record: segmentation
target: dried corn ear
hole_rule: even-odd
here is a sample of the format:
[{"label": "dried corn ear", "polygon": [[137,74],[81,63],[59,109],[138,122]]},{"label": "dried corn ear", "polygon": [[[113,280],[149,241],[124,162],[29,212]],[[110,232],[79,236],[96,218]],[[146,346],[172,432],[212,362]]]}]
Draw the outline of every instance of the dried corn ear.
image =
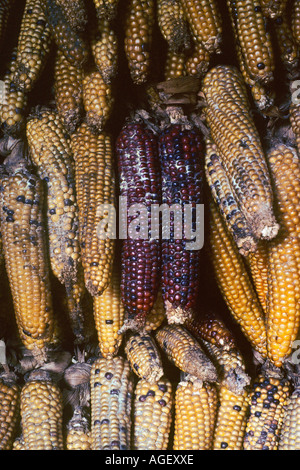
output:
[{"label": "dried corn ear", "polygon": [[265,315],[267,314],[268,288],[268,242],[260,240],[258,243],[256,251],[251,253],[247,257],[247,263],[249,267],[252,279],[256,292]]},{"label": "dried corn ear", "polygon": [[141,378],[137,383],[134,393],[133,414],[134,418],[133,425],[133,448],[136,450],[167,450],[169,444],[172,419],[173,396],[172,395],[172,385],[169,379],[162,377],[155,384]]},{"label": "dried corn ear", "polygon": [[299,386],[297,382],[294,389],[292,393],[288,399],[285,407],[283,416],[282,421],[282,426],[279,441],[278,450],[300,450],[300,435],[299,431],[300,409],[300,395]]},{"label": "dried corn ear", "polygon": [[66,450],[91,450],[91,445],[89,425],[88,419],[85,416],[82,409],[78,407],[74,409],[73,414],[67,425],[66,446]]},{"label": "dried corn ear", "polygon": [[188,53],[185,63],[186,74],[190,76],[194,76],[200,78],[204,77],[208,70],[210,66],[211,60],[211,56],[209,52],[205,49],[201,42],[197,42],[194,38],[194,42],[192,51],[189,55]]},{"label": "dried corn ear", "polygon": [[165,308],[164,307],[161,290],[159,290],[157,296],[156,300],[151,310],[148,314],[146,318],[145,326],[145,330],[148,334],[152,331],[154,331],[160,327],[166,318]]},{"label": "dried corn ear", "polygon": [[91,40],[91,48],[95,64],[103,79],[106,84],[109,85],[117,75],[118,67],[118,36],[108,20],[101,20],[99,24],[97,31],[93,36]]},{"label": "dried corn ear", "polygon": [[293,37],[298,44],[300,44],[300,4],[299,0],[294,0],[292,7],[291,17],[290,21]]},{"label": "dried corn ear", "polygon": [[186,75],[185,64],[186,60],[186,56],[184,52],[180,52],[176,53],[171,50],[168,47],[166,58],[164,72],[164,80],[168,80],[184,76]]},{"label": "dried corn ear", "polygon": [[86,120],[89,126],[94,133],[99,133],[103,131],[111,115],[114,102],[111,85],[106,84],[101,73],[97,70],[86,73],[83,79],[83,104],[86,115]]},{"label": "dried corn ear", "polygon": [[93,134],[86,122],[82,124],[71,137],[71,147],[75,162],[76,197],[79,210],[79,235],[81,250],[81,257],[86,287],[92,296],[101,295],[109,284],[112,272],[114,255],[114,225],[111,219],[112,214],[110,209],[115,203],[115,183],[111,137],[105,133]]},{"label": "dried corn ear", "polygon": [[120,356],[109,359],[100,358],[93,363],[91,373],[91,450],[128,450],[130,447],[131,431],[131,410],[132,404],[133,382],[131,376],[131,369],[127,360]]},{"label": "dried corn ear", "polygon": [[161,32],[168,45],[169,49],[174,52],[177,53],[189,48],[190,44],[190,34],[188,26],[181,1],[182,0],[158,0],[157,5],[157,14],[158,24]]},{"label": "dried corn ear", "polygon": [[88,15],[86,7],[85,0],[57,0],[58,5],[61,7],[64,13],[66,20],[75,31],[80,32],[85,31],[88,21]]},{"label": "dried corn ear", "polygon": [[11,450],[13,446],[18,424],[19,412],[20,391],[15,374],[10,372],[2,372],[0,375],[0,450]]},{"label": "dried corn ear", "polygon": [[276,18],[273,22],[273,26],[275,34],[276,39],[276,43],[280,53],[280,58],[281,62],[288,72],[290,77],[297,76],[299,65],[300,54],[299,51],[299,46],[293,37],[291,28],[287,14],[282,14]]},{"label": "dried corn ear", "polygon": [[125,340],[124,348],[127,359],[130,363],[132,369],[138,377],[145,380],[151,384],[155,383],[163,376],[164,372],[159,350],[152,336],[145,333],[129,332]]},{"label": "dried corn ear", "polygon": [[114,19],[117,14],[118,10],[118,8],[119,0],[93,0],[96,9],[97,15],[100,20],[104,19],[110,21]]}]

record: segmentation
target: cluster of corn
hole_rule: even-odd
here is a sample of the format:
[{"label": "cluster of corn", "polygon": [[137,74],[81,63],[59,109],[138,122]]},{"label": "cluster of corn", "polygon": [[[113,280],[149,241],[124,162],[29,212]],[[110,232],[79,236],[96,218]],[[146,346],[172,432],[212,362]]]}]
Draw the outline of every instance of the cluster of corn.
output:
[{"label": "cluster of corn", "polygon": [[[7,314],[0,317],[0,335],[7,352],[1,356],[0,395],[0,449],[29,450],[274,450],[299,449],[299,369],[293,361],[300,322],[299,266],[300,262],[300,104],[293,98],[294,80],[300,76],[300,1],[228,0],[222,6],[215,0],[26,0],[19,2],[0,0],[0,48],[7,47],[8,65],[4,71],[0,100],[0,180],[1,274],[4,287],[0,297]],[[170,218],[169,236],[155,234],[153,206],[161,204],[193,207],[205,203],[206,236],[204,250],[190,250],[184,233],[178,233],[174,218]],[[138,220],[148,228],[147,235],[116,239],[117,196],[124,197],[129,208],[141,203],[145,209]],[[119,235],[136,228],[136,213],[120,211]],[[211,272],[212,295],[222,294],[218,313],[205,288]],[[231,41],[229,61],[224,51],[227,32]],[[138,108],[128,120],[128,108]],[[278,75],[285,77],[278,92]],[[20,21],[12,26],[15,12]],[[128,96],[123,92],[124,84],[129,86]]]}]

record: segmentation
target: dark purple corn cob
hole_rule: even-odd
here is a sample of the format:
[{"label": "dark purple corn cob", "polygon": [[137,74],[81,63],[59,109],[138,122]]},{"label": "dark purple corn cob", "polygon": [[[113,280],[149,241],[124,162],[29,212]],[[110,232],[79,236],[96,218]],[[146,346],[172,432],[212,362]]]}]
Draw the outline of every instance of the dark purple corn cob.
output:
[{"label": "dark purple corn cob", "polygon": [[[139,330],[143,328],[147,315],[150,311],[156,299],[160,277],[160,238],[152,239],[151,228],[151,209],[154,204],[159,205],[161,201],[161,187],[157,149],[157,140],[152,131],[144,124],[134,120],[124,125],[118,138],[116,151],[118,160],[120,187],[120,197],[127,197],[127,205],[128,209],[135,204],[142,204],[145,210],[140,212],[138,226],[147,228],[147,234],[141,232],[138,239],[130,234],[127,238],[123,240],[121,255],[121,294],[126,314],[126,324],[130,328]],[[126,215],[119,223],[123,233],[131,227],[135,227],[135,215]]]},{"label": "dark purple corn cob", "polygon": [[[179,204],[184,218],[184,206],[189,203],[195,212],[196,204],[203,204],[203,190],[204,172],[203,157],[204,152],[202,135],[196,130],[189,130],[178,124],[172,124],[159,134],[159,153],[162,177],[162,202],[170,207],[175,204]],[[184,220],[182,222],[182,230],[179,235],[176,232],[174,218],[170,212],[170,229],[168,239],[163,234],[162,247],[162,292],[168,323],[183,323],[191,315],[197,301],[200,282],[200,249],[192,250],[187,245],[188,240],[185,235]],[[195,231],[194,219],[192,227]],[[164,231],[164,222],[161,230]]]}]

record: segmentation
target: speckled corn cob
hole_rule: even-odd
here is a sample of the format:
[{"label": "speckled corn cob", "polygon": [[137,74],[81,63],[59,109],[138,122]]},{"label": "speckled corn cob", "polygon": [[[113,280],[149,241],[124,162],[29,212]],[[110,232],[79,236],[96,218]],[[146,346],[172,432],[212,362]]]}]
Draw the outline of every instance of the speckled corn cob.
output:
[{"label": "speckled corn cob", "polygon": [[217,395],[217,391],[214,384],[206,384],[198,380],[186,380],[180,382],[177,387],[175,395],[175,402],[174,435],[173,450],[212,450],[214,429],[217,415],[217,406],[218,400]]},{"label": "speckled corn cob", "polygon": [[300,216],[300,167],[299,158],[294,148],[283,145],[278,145],[268,153],[268,160],[274,183],[274,190],[281,229],[278,237],[269,245],[268,260],[268,284],[267,315],[266,322],[268,357],[276,366],[280,367],[291,352],[293,343],[296,338],[300,320],[300,290],[298,277],[300,258],[299,227],[298,221]]},{"label": "speckled corn cob", "polygon": [[91,40],[91,48],[95,64],[100,72],[105,83],[109,85],[117,75],[118,67],[118,37],[115,31],[111,26],[110,21],[103,19],[105,20],[99,21],[97,32],[93,36]]},{"label": "speckled corn cob", "polygon": [[283,420],[284,411],[290,394],[290,382],[286,379],[281,377],[271,376],[263,372],[257,378],[250,393],[250,404],[249,415],[245,432],[243,450],[278,450],[279,439]]},{"label": "speckled corn cob", "polygon": [[131,413],[133,386],[131,375],[131,369],[127,360],[119,356],[109,359],[98,358],[93,364],[91,372],[91,450],[128,450],[130,447],[131,429]]},{"label": "speckled corn cob", "polygon": [[265,16],[273,19],[278,17],[284,14],[287,2],[287,0],[260,0],[260,2],[263,13]]},{"label": "speckled corn cob", "polygon": [[91,450],[91,446],[89,424],[87,418],[84,416],[83,411],[80,407],[74,409],[74,411],[72,416],[68,423],[67,427],[66,444],[66,450]]},{"label": "speckled corn cob", "polygon": [[172,51],[168,48],[167,53],[164,71],[164,79],[167,80],[184,76],[186,75],[185,65],[186,57],[185,53],[176,53]]},{"label": "speckled corn cob", "polygon": [[[175,211],[172,216],[168,210],[174,206],[183,213],[186,221],[187,219],[186,207],[193,208],[194,214],[198,212],[200,204],[203,204],[203,194],[204,168],[202,164],[203,141],[202,136],[196,129],[186,129],[179,124],[171,124],[160,132],[158,138],[158,149],[161,168],[162,188],[162,204],[167,206],[167,211],[162,210],[162,273],[161,278],[162,292],[168,323],[183,323],[195,307],[199,291],[200,283],[201,246],[191,246],[189,241],[194,235],[188,235],[182,227],[178,227]],[[163,221],[166,215],[170,221],[169,234],[167,223]],[[195,231],[195,224],[191,224],[191,229]]]},{"label": "speckled corn cob", "polygon": [[155,338],[161,348],[167,356],[170,361],[183,372],[190,374],[202,380],[215,381],[217,378],[216,368],[203,351],[200,345],[188,331],[180,325],[166,325],[157,330],[155,334]]},{"label": "speckled corn cob", "polygon": [[278,232],[279,227],[275,219],[273,208],[273,195],[269,173],[259,134],[251,115],[245,84],[239,71],[235,67],[219,65],[213,68],[206,74],[203,84],[203,91],[207,104],[205,111],[207,123],[211,131],[211,136],[216,145],[234,195],[251,229],[256,237],[271,239],[275,237]]},{"label": "speckled corn cob", "polygon": [[26,450],[63,450],[63,407],[61,390],[58,386],[51,378],[50,374],[45,371],[38,370],[32,372],[21,390],[20,402],[21,422],[23,438]]},{"label": "speckled corn cob", "polygon": [[213,446],[213,450],[243,450],[243,445],[244,435],[246,427],[249,407],[249,394],[246,390],[241,394],[236,394],[223,385],[221,385],[218,389],[219,404],[214,435]]},{"label": "speckled corn cob", "polygon": [[12,448],[18,423],[19,413],[19,395],[20,391],[15,374],[8,372],[2,372],[0,375],[0,450],[11,450]]},{"label": "speckled corn cob", "polygon": [[[160,203],[160,179],[158,162],[156,138],[151,130],[134,118],[124,125],[117,139],[116,152],[118,163],[120,186],[120,196],[125,199],[126,213],[120,222],[121,237],[123,238],[121,256],[121,288],[122,300],[125,308],[126,320],[133,328],[143,329],[148,314],[151,310],[157,296],[159,285],[160,253],[160,242],[151,232],[152,225],[155,219],[151,212],[152,206]],[[134,233],[135,227],[133,222],[135,214],[130,214],[130,208],[135,204],[143,204],[145,210],[141,217],[142,233]]]},{"label": "speckled corn cob", "polygon": [[150,383],[155,383],[162,377],[164,372],[159,350],[152,336],[146,333],[142,334],[133,332],[129,332],[126,338],[124,348],[128,362],[130,362],[132,369],[138,377],[145,380]]},{"label": "speckled corn cob", "polygon": [[172,408],[173,404],[172,385],[169,379],[162,377],[154,384],[142,379],[138,381],[135,389],[134,396],[133,411],[134,415],[133,430],[133,449],[138,450],[155,450],[162,451],[168,449],[172,419]]},{"label": "speckled corn cob", "polygon": [[299,46],[293,37],[292,31],[287,14],[283,14],[274,19],[273,24],[276,40],[277,45],[281,62],[288,72],[290,77],[297,76],[298,72],[299,64]]},{"label": "speckled corn cob", "polygon": [[70,63],[79,65],[83,65],[88,60],[89,54],[89,50],[85,40],[81,36],[78,32],[73,29],[67,19],[65,13],[58,0],[44,0],[44,5],[46,17],[51,30],[52,37],[57,47],[65,56]]},{"label": "speckled corn cob", "polygon": [[151,310],[148,314],[146,318],[145,327],[145,331],[149,333],[158,329],[166,318],[165,308],[164,307],[161,290],[159,290],[157,295],[156,300]]},{"label": "speckled corn cob", "polygon": [[51,35],[50,28],[45,15],[42,0],[27,0],[25,6],[18,39],[16,66],[12,79],[19,89],[27,93],[32,90],[38,79],[46,63],[48,55],[50,51],[51,41]]},{"label": "speckled corn cob", "polygon": [[[100,295],[108,285],[112,273],[115,241],[112,234],[113,226],[110,213],[106,215],[108,207],[115,204],[115,185],[111,137],[105,133],[93,134],[86,123],[83,123],[71,137],[71,147],[75,162],[76,195],[79,212],[79,236],[81,248],[81,255],[86,287],[92,296]],[[105,233],[102,225],[108,223]]]},{"label": "speckled corn cob", "polygon": [[47,183],[47,216],[50,260],[52,271],[60,282],[66,284],[77,279],[77,275],[80,256],[78,225],[78,209],[75,196],[75,180],[73,159],[69,141],[66,136],[64,127],[57,113],[49,109],[38,109],[31,116],[27,123],[26,131],[31,159],[39,175]]},{"label": "speckled corn cob", "polygon": [[[262,83],[270,83],[274,78],[274,65],[272,47],[270,36],[266,30],[265,21],[262,12],[259,0],[227,0],[229,8],[234,16],[235,19],[234,26],[235,33],[238,39],[245,62],[245,66],[251,78]],[[251,38],[249,41],[249,34]]]},{"label": "speckled corn cob", "polygon": [[206,49],[211,53],[215,52],[219,53],[221,52],[220,48],[222,39],[222,27],[221,18],[217,2],[205,0],[181,0],[187,18],[192,32],[199,42],[201,42]]},{"label": "speckled corn cob", "polygon": [[50,271],[46,246],[46,236],[42,212],[44,199],[42,183],[30,170],[21,166],[10,173],[3,173],[1,179],[1,228],[5,258],[5,264],[10,286],[18,329],[21,340],[25,347],[31,351],[43,361],[46,355],[45,348],[51,342],[54,328],[53,311],[50,282]]},{"label": "speckled corn cob", "polygon": [[197,42],[194,37],[193,46],[192,54],[191,52],[186,58],[185,67],[187,75],[191,76],[195,76],[201,78],[206,74],[209,68],[211,60],[211,55],[204,47],[201,43]]},{"label": "speckled corn cob", "polygon": [[221,160],[221,158],[218,154],[218,150],[216,144],[208,137],[206,141],[205,168],[206,180],[208,182],[212,196],[219,209],[220,213],[227,228],[231,234],[241,254],[245,256],[250,252],[255,252],[257,245],[257,241],[248,224],[243,214],[239,208],[238,203],[234,196],[230,185],[229,180]]},{"label": "speckled corn cob", "polygon": [[181,0],[158,0],[157,5],[157,15],[159,28],[170,49],[174,52],[179,52],[189,48],[190,42],[190,33],[188,27]]},{"label": "speckled corn cob", "polygon": [[155,18],[154,0],[130,0],[128,3],[128,9],[126,15],[126,20],[124,46],[131,78],[135,84],[141,84],[146,82],[149,76],[150,60],[150,53],[152,42],[153,29]]},{"label": "speckled corn cob", "polygon": [[100,20],[105,19],[110,21],[114,19],[117,13],[118,6],[119,2],[119,0],[93,0],[96,9],[97,15]]},{"label": "speckled corn cob", "polygon": [[57,52],[54,69],[54,86],[55,102],[58,113],[68,133],[71,134],[75,131],[79,124],[82,116],[83,106],[83,92],[82,88],[83,72],[82,68],[76,65],[72,65],[66,58],[62,52],[58,50]]},{"label": "speckled corn cob", "polygon": [[86,120],[89,126],[94,133],[102,132],[112,112],[114,101],[111,85],[106,84],[100,72],[98,70],[87,73],[84,77],[83,82],[83,100],[84,110],[86,114]]},{"label": "speckled corn cob", "polygon": [[288,398],[283,415],[278,450],[300,450],[300,434],[299,430],[300,410],[300,393],[298,379],[293,391],[290,397]]},{"label": "speckled corn cob", "polygon": [[74,30],[78,32],[82,32],[85,31],[88,22],[88,18],[85,1],[83,0],[57,0],[58,5],[62,8],[64,14],[67,21]]},{"label": "speckled corn cob", "polygon": [[266,330],[264,322],[264,315],[257,296],[252,284],[251,279],[248,274],[242,257],[239,253],[233,240],[226,229],[217,207],[213,201],[210,201],[210,255],[218,285],[224,299],[233,317],[240,326],[242,331],[252,345],[265,359],[267,355],[266,342]]},{"label": "speckled corn cob", "polygon": [[102,356],[106,358],[117,355],[123,336],[119,331],[123,324],[124,316],[124,307],[121,300],[120,285],[120,273],[115,269],[113,272],[108,286],[100,296],[93,297],[93,312],[98,338],[98,343]]}]

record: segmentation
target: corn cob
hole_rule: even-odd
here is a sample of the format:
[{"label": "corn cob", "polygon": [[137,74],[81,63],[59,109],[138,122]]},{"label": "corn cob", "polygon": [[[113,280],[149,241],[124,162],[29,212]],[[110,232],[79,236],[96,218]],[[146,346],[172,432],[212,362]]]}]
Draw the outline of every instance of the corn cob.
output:
[{"label": "corn cob", "polygon": [[278,450],[299,450],[300,448],[299,422],[300,400],[299,380],[298,375],[294,379],[294,388],[292,393],[288,399],[285,408],[282,421],[282,425],[279,442]]},{"label": "corn cob", "polygon": [[66,284],[66,306],[67,314],[71,330],[73,332],[74,338],[73,337],[74,344],[82,344],[86,341],[88,336],[87,327],[87,316],[85,311],[84,302],[84,298],[86,293],[83,268],[79,265],[77,273],[77,278],[74,280],[72,280]]},{"label": "corn cob", "polygon": [[201,79],[206,74],[209,68],[211,60],[211,56],[209,52],[205,49],[201,43],[197,42],[194,37],[193,51],[188,56],[185,63],[185,67],[187,75],[191,76],[195,76]]},{"label": "corn cob", "polygon": [[83,410],[79,407],[74,410],[74,411],[72,416],[68,423],[67,427],[66,446],[66,450],[90,450],[91,445],[90,438],[89,424],[87,419],[84,415]]},{"label": "corn cob", "polygon": [[128,8],[126,16],[126,20],[124,46],[131,78],[135,84],[142,84],[146,82],[149,76],[150,62],[150,54],[152,42],[153,28],[155,20],[154,0],[130,0],[128,3]]},{"label": "corn cob", "polygon": [[284,14],[286,8],[287,0],[260,0],[260,2],[263,13],[266,17],[274,19]]},{"label": "corn cob", "polygon": [[220,213],[226,225],[227,229],[232,236],[241,254],[245,256],[250,252],[256,251],[257,247],[257,242],[243,214],[239,208],[238,204],[232,192],[229,181],[220,157],[218,153],[217,147],[211,139],[207,137],[206,142],[205,167],[206,182],[208,182],[212,196],[220,211]]},{"label": "corn cob", "polygon": [[271,239],[275,237],[279,228],[273,212],[273,196],[270,178],[265,157],[259,135],[251,116],[245,84],[240,73],[234,66],[216,66],[209,71],[204,78],[203,89],[207,104],[205,111],[206,119],[211,131],[211,136],[217,147],[220,158],[229,180],[230,185],[241,210],[256,238],[264,238]]},{"label": "corn cob", "polygon": [[17,88],[12,79],[16,66],[16,48],[12,53],[8,69],[5,73],[3,78],[4,86],[3,95],[1,95],[0,104],[0,120],[2,129],[5,134],[17,137],[22,135],[25,128],[25,117],[28,100],[27,94]]},{"label": "corn cob", "polygon": [[19,388],[15,374],[8,372],[2,372],[0,375],[0,450],[11,450],[14,442],[19,416]]},{"label": "corn cob", "polygon": [[290,20],[291,28],[294,40],[299,44],[300,44],[300,4],[299,0],[294,0],[292,7],[291,18]]},{"label": "corn cob", "polygon": [[143,379],[149,383],[152,384],[156,383],[164,374],[160,353],[152,336],[146,333],[142,334],[130,331],[126,338],[124,349],[128,360],[132,369],[139,378]]},{"label": "corn cob", "polygon": [[13,1],[9,0],[1,0],[0,5],[0,47],[3,47],[3,40],[5,36],[7,28],[8,19],[13,5]]},{"label": "corn cob", "polygon": [[177,53],[189,48],[190,44],[190,35],[181,0],[158,0],[157,5],[157,16],[159,28],[171,51]]},{"label": "corn cob", "polygon": [[[120,197],[125,200],[127,215],[119,222],[123,240],[121,252],[121,295],[125,310],[126,321],[134,328],[143,329],[146,319],[153,306],[157,296],[159,285],[160,253],[160,243],[151,231],[154,218],[151,213],[152,206],[160,203],[160,180],[157,153],[156,138],[151,130],[141,122],[134,118],[124,125],[117,139],[116,150],[118,161],[120,188]],[[132,232],[135,228],[135,216],[129,212],[137,203],[139,209],[143,204],[140,232]]]},{"label": "corn cob", "polygon": [[83,80],[83,104],[86,115],[86,120],[89,126],[94,133],[98,133],[102,132],[107,123],[107,122],[111,115],[114,102],[111,85],[106,84],[101,74],[98,70],[86,73]]},{"label": "corn cob", "polygon": [[214,384],[206,384],[199,380],[183,380],[178,385],[175,394],[175,403],[174,434],[173,450],[212,450],[214,429],[217,415],[217,405],[218,401],[216,388]]},{"label": "corn cob", "polygon": [[[186,215],[186,205],[196,213],[203,201],[203,191],[204,169],[202,164],[203,140],[201,134],[194,129],[185,129],[183,125],[177,124],[172,124],[160,132],[158,138],[158,145],[162,179],[162,203],[172,210],[174,207]],[[201,259],[200,255],[201,245],[190,248],[189,236],[176,220],[176,209],[173,216],[169,213],[170,221],[169,234],[164,233],[167,228],[166,222],[162,221],[163,230],[162,237],[162,292],[168,323],[183,323],[191,313],[196,303],[199,290],[200,280],[199,276]],[[166,214],[163,208],[162,215],[163,219]],[[191,233],[190,238],[194,237]]]},{"label": "corn cob", "polygon": [[114,19],[117,14],[118,8],[119,0],[93,0],[96,9],[97,15],[100,20],[105,19],[110,21]]},{"label": "corn cob", "polygon": [[246,389],[242,394],[237,394],[233,392],[225,386],[221,385],[218,390],[219,404],[214,435],[213,446],[213,450],[243,450],[243,442],[247,421],[249,406],[249,394]]},{"label": "corn cob", "polygon": [[166,325],[158,329],[155,334],[155,337],[160,347],[167,357],[176,367],[182,371],[205,381],[215,381],[217,378],[216,368],[206,355],[197,341],[185,328],[180,325]]},{"label": "corn cob", "polygon": [[277,145],[268,154],[268,160],[274,184],[274,191],[277,199],[278,219],[280,221],[281,229],[279,236],[270,244],[268,252],[268,283],[267,316],[266,321],[268,357],[276,366],[280,367],[285,359],[291,352],[293,343],[296,338],[300,320],[300,306],[299,301],[300,295],[298,278],[300,258],[300,251],[298,222],[300,215],[300,202],[299,198],[300,180],[300,170],[299,157],[294,149],[285,145]]},{"label": "corn cob", "polygon": [[61,391],[48,372],[42,370],[38,370],[32,372],[22,388],[20,398],[21,425],[24,442],[27,450],[63,450],[63,424],[62,420],[63,412],[62,396]]},{"label": "corn cob", "polygon": [[81,248],[81,255],[86,287],[92,296],[101,295],[109,284],[112,273],[115,241],[113,237],[111,220],[109,215],[108,226],[105,234],[106,238],[98,232],[102,224],[107,221],[106,212],[115,202],[115,185],[111,139],[109,135],[102,133],[98,135],[93,134],[86,123],[83,123],[71,137],[71,148],[74,156],[77,204],[79,209],[79,236]]},{"label": "corn cob", "polygon": [[62,52],[58,50],[57,52],[54,69],[54,86],[55,102],[58,113],[68,133],[71,134],[75,131],[79,124],[82,116],[83,106],[83,92],[82,88],[83,72],[81,67],[70,64]]},{"label": "corn cob", "polygon": [[13,444],[13,446],[12,450],[17,450],[22,451],[27,450],[22,436],[20,436],[16,438]]},{"label": "corn cob", "polygon": [[88,16],[86,8],[85,1],[83,0],[57,0],[57,3],[62,9],[66,19],[74,31],[79,32],[84,32],[86,28],[88,21]]},{"label": "corn cob", "polygon": [[192,34],[197,38],[197,41],[201,42],[208,52],[213,53],[221,53],[222,31],[222,22],[217,2],[205,0],[181,0]]},{"label": "corn cob", "polygon": [[68,61],[79,66],[84,64],[87,62],[89,55],[89,50],[85,39],[78,32],[73,29],[67,19],[63,9],[57,0],[44,0],[44,7],[47,20],[50,27],[52,37],[57,47],[65,56]]},{"label": "corn cob", "polygon": [[27,0],[26,2],[18,40],[16,67],[12,77],[12,80],[19,89],[27,93],[31,91],[35,85],[45,65],[50,51],[51,43],[51,31],[45,15],[42,0]]},{"label": "corn cob", "polygon": [[226,229],[226,228],[215,204],[211,199],[210,204],[210,254],[217,283],[224,299],[233,317],[239,325],[245,336],[256,350],[265,358],[267,357],[266,342],[266,330],[264,322],[264,315],[257,296],[252,284],[251,279],[248,274],[242,257],[239,253],[233,240]]},{"label": "corn cob", "polygon": [[293,36],[290,24],[286,13],[277,17],[273,22],[273,26],[274,30],[280,58],[281,62],[288,72],[290,77],[297,76],[297,70],[299,66],[299,44],[297,44]]},{"label": "corn cob", "polygon": [[300,151],[300,105],[297,103],[292,101],[290,104],[289,111],[289,118],[291,126],[292,131],[294,135],[295,143],[297,148],[298,154]]},{"label": "corn cob", "polygon": [[101,353],[104,358],[115,356],[117,354],[123,338],[123,336],[119,331],[123,324],[124,316],[124,308],[121,300],[120,287],[120,277],[119,272],[115,269],[113,273],[109,284],[102,294],[93,298],[93,311],[98,338],[98,343]]},{"label": "corn cob", "polygon": [[186,75],[185,65],[186,57],[185,53],[182,52],[176,53],[172,51],[168,48],[167,50],[167,54],[165,63],[164,74],[164,79],[167,80],[176,78],[181,77]]},{"label": "corn cob", "polygon": [[102,20],[99,24],[97,31],[98,32],[93,34],[91,41],[91,48],[95,64],[103,79],[108,86],[116,76],[118,69],[118,37],[108,20]]},{"label": "corn cob", "polygon": [[278,450],[279,439],[283,420],[284,411],[290,394],[290,382],[279,373],[278,377],[274,373],[271,375],[266,372],[261,372],[256,379],[249,396],[250,400],[249,416],[247,422],[244,439],[243,450]]},{"label": "corn cob", "polygon": [[5,264],[13,300],[14,309],[20,338],[26,348],[30,350],[43,360],[46,354],[45,349],[51,342],[54,328],[53,311],[50,282],[50,270],[46,248],[46,237],[42,214],[43,200],[43,192],[42,183],[28,168],[20,166],[1,175],[1,227],[5,257]]},{"label": "corn cob", "polygon": [[267,313],[268,289],[268,242],[263,241],[259,241],[257,248],[255,252],[249,254],[246,259],[248,265],[250,270],[252,280],[259,300],[263,310],[265,317]]},{"label": "corn cob", "polygon": [[163,302],[161,290],[159,290],[157,296],[156,300],[151,310],[148,314],[146,318],[145,326],[144,328],[147,333],[154,331],[160,327],[166,318],[165,310]]},{"label": "corn cob", "polygon": [[[251,78],[256,81],[267,84],[271,82],[274,78],[274,66],[272,46],[270,36],[266,29],[265,22],[260,5],[259,0],[244,0],[240,1],[234,0],[226,0],[230,10],[234,16],[234,30],[241,48],[241,52],[245,62],[245,66]],[[252,39],[249,45],[249,34]]]},{"label": "corn cob", "polygon": [[31,159],[41,179],[45,180],[47,185],[47,215],[49,246],[51,267],[54,274],[60,282],[66,285],[72,281],[76,281],[80,257],[80,252],[78,228],[78,209],[75,197],[75,179],[73,158],[69,142],[65,135],[65,130],[57,113],[49,109],[38,108],[28,119],[26,130]]},{"label": "corn cob", "polygon": [[154,384],[142,379],[138,381],[135,389],[133,409],[134,416],[133,429],[133,448],[136,450],[167,450],[169,442],[172,419],[172,408],[173,404],[172,385],[169,379],[162,377]]},{"label": "corn cob", "polygon": [[126,450],[130,448],[131,428],[131,412],[133,385],[130,366],[127,360],[119,356],[109,359],[98,358],[93,364],[91,372],[91,450]]}]

